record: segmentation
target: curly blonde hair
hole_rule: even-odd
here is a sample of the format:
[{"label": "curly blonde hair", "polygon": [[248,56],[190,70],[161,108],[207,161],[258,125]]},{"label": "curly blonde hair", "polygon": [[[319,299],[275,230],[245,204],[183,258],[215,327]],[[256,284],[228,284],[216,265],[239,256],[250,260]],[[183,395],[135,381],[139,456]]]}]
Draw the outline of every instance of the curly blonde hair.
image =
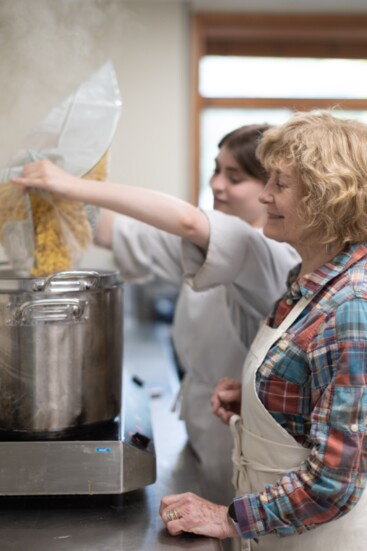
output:
[{"label": "curly blonde hair", "polygon": [[325,245],[334,245],[342,249],[347,245],[367,240],[367,125],[357,121],[338,118],[327,111],[317,112],[297,113],[285,124],[269,129],[264,133],[257,150],[258,158],[269,172],[285,165],[292,171],[302,187],[303,197],[299,206],[299,213],[308,226],[318,233],[321,243]]}]

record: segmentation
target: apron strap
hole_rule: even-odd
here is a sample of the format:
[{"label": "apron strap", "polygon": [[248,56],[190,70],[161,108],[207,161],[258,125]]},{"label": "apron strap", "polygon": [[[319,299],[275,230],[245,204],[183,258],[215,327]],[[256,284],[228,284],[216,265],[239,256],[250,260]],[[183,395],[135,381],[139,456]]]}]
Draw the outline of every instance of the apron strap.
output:
[{"label": "apron strap", "polygon": [[234,414],[230,419],[229,424],[233,439],[233,443],[234,445],[232,453],[233,474],[232,481],[233,486],[237,489],[238,487],[238,480],[240,475],[241,469],[241,460],[242,456],[241,447],[241,416]]}]

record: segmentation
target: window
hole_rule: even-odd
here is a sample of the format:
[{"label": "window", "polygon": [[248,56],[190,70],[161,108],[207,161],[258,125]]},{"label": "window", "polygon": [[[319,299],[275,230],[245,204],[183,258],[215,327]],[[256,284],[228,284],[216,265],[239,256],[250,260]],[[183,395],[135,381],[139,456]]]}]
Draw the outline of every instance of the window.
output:
[{"label": "window", "polygon": [[213,205],[208,183],[214,164],[218,142],[225,133],[243,124],[262,123],[278,124],[287,119],[294,110],[304,110],[333,107],[338,115],[359,118],[367,122],[367,16],[275,16],[196,14],[193,24],[193,50],[195,71],[193,81],[194,114],[193,135],[193,200],[208,209]]}]

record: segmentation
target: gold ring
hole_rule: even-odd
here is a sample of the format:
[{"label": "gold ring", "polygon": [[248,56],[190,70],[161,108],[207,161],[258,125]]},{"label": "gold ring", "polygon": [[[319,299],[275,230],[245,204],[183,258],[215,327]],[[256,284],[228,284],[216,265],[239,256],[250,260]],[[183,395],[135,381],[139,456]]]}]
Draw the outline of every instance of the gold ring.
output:
[{"label": "gold ring", "polygon": [[177,520],[181,518],[181,515],[176,511],[178,510],[174,509],[173,510],[166,512],[168,521]]}]

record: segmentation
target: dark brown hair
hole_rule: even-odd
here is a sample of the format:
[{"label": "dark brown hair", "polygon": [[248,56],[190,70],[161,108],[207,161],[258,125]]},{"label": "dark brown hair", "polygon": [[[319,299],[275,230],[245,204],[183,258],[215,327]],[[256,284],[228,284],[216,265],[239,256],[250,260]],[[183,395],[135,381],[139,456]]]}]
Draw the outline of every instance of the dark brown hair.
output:
[{"label": "dark brown hair", "polygon": [[261,181],[265,184],[268,179],[268,173],[262,165],[256,155],[256,150],[259,142],[264,132],[270,128],[270,126],[266,124],[259,125],[257,124],[243,126],[225,135],[220,141],[218,145],[219,148],[225,146],[233,155],[240,167],[242,171],[252,177]]}]

